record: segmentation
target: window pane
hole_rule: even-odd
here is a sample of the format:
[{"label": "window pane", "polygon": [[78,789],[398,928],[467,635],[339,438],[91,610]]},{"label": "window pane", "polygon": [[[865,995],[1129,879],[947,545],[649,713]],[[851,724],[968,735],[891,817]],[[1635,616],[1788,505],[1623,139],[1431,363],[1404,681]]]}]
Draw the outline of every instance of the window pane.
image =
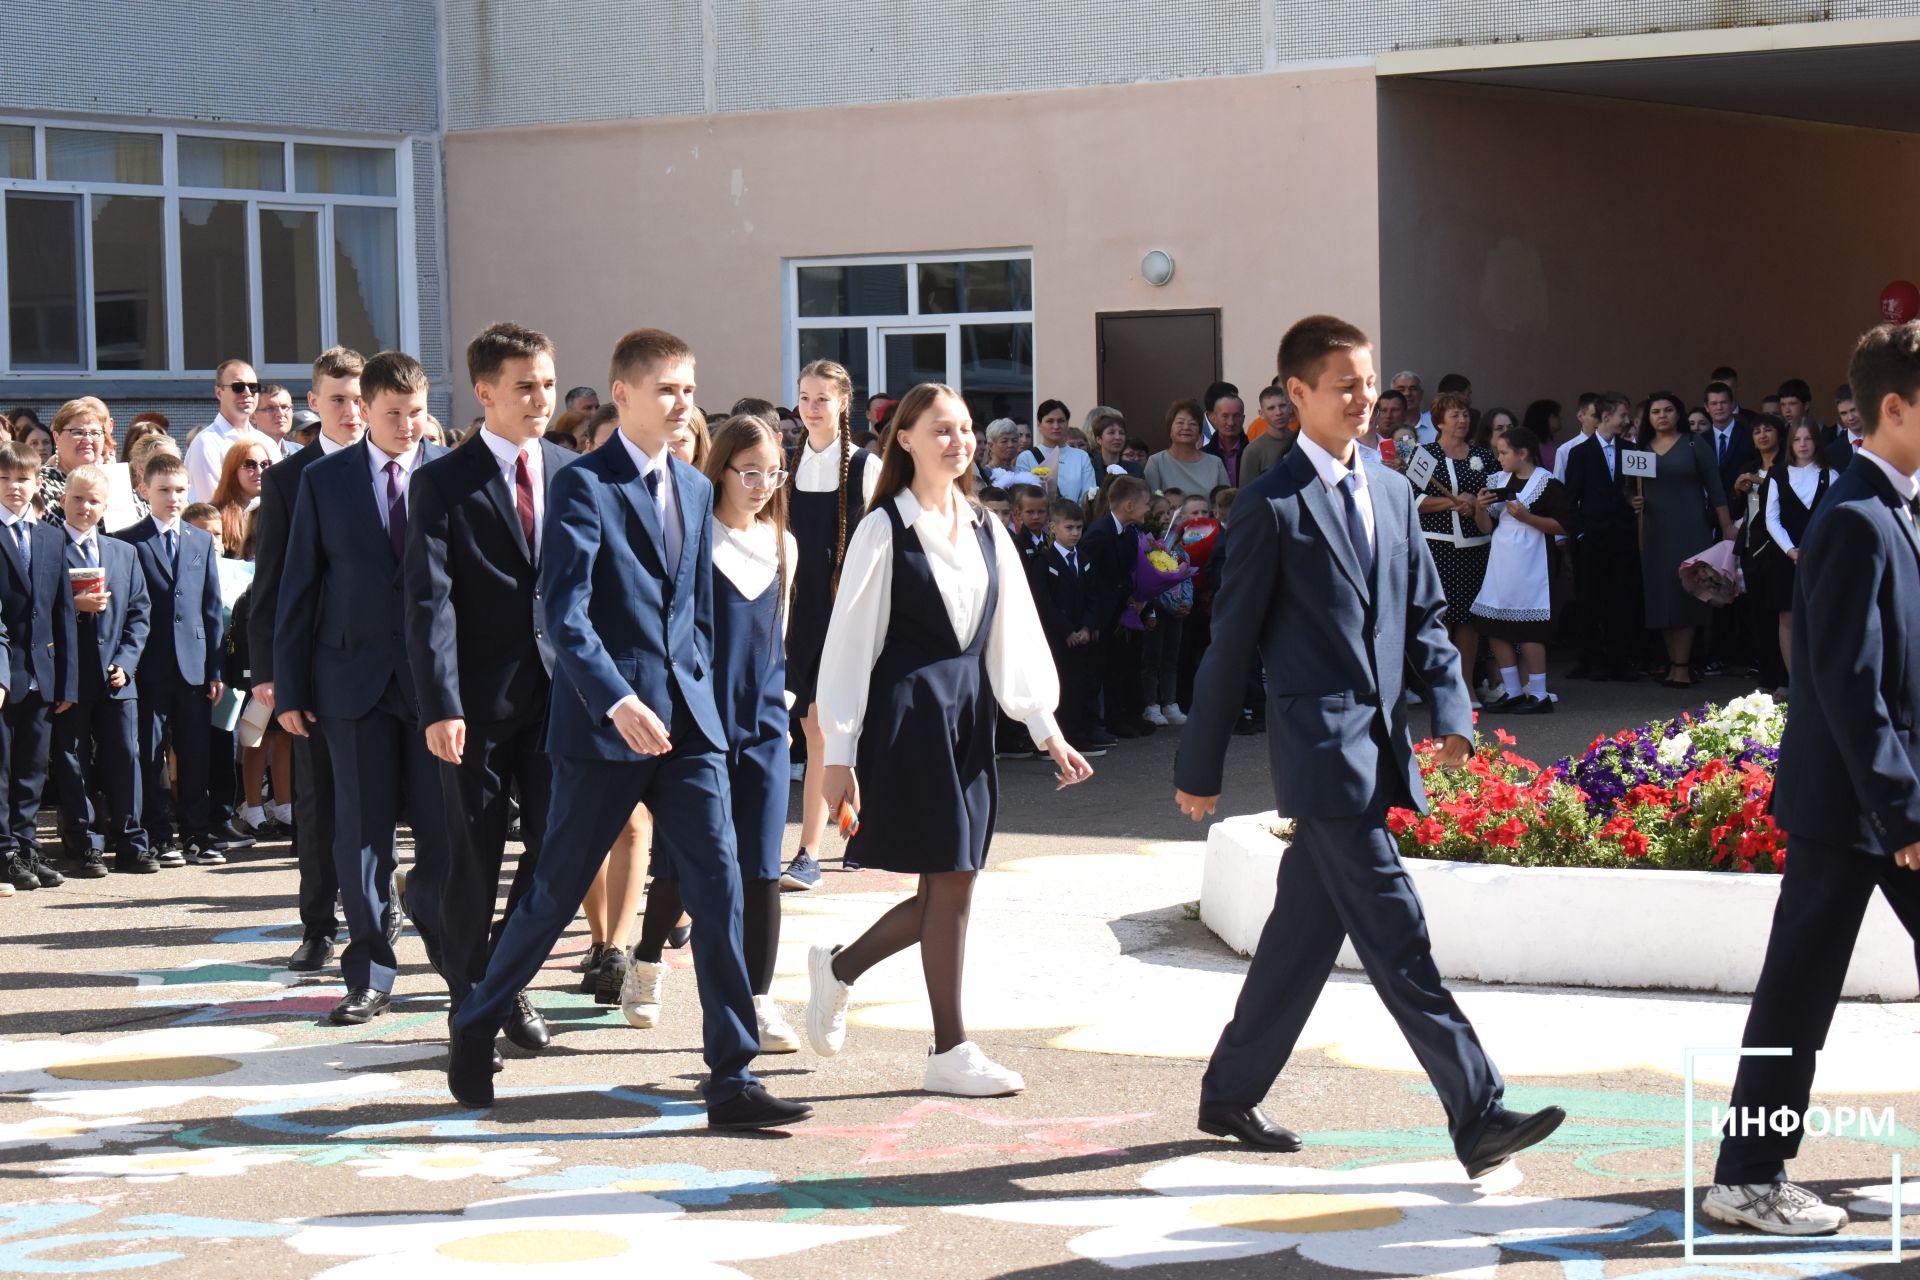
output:
[{"label": "window pane", "polygon": [[838,267],[801,267],[798,271],[798,316],[803,317],[852,316],[902,316],[908,314],[905,265],[886,265]]},{"label": "window pane", "polygon": [[864,426],[864,409],[868,396],[877,389],[870,384],[868,330],[864,327],[838,329],[798,329],[798,353],[800,368],[818,359],[835,361],[847,369],[855,390],[853,409],[853,429],[858,430]]},{"label": "window pane", "polygon": [[946,314],[972,312],[1028,311],[1032,309],[1031,264],[1030,260],[1000,260],[951,263],[925,263],[918,266],[920,307],[921,314]]},{"label": "window pane", "polygon": [[226,358],[252,358],[247,249],[247,207],[246,202],[182,198],[179,203],[184,361],[188,370],[211,369]]},{"label": "window pane", "polygon": [[883,334],[883,366],[886,391],[893,396],[902,396],[913,387],[924,382],[948,382],[947,353],[947,337],[946,333],[912,334]]},{"label": "window pane", "polygon": [[295,168],[296,190],[303,192],[377,196],[396,195],[395,161],[394,152],[388,149],[298,145],[295,149]]},{"label": "window pane", "polygon": [[970,409],[978,430],[998,417],[1011,417],[1019,421],[1032,422],[1033,386],[1032,324],[970,325],[961,328],[961,363],[959,388]]},{"label": "window pane", "polygon": [[58,180],[145,184],[158,185],[161,181],[161,140],[159,135],[57,129],[49,128],[46,132],[48,178]]},{"label": "window pane", "polygon": [[11,358],[14,366],[80,366],[84,355],[80,326],[78,198],[8,195],[6,202],[6,218]]},{"label": "window pane", "polygon": [[93,291],[96,367],[100,369],[166,369],[163,201],[155,197],[97,196],[93,196]]},{"label": "window pane", "polygon": [[339,206],[334,209],[337,343],[369,354],[400,347],[397,260],[397,213],[396,209]]},{"label": "window pane", "polygon": [[264,364],[295,364],[310,361],[322,348],[320,337],[319,218],[318,211],[263,209],[259,215],[263,349]]},{"label": "window pane", "polygon": [[30,179],[34,177],[33,133],[31,126],[9,125],[0,125],[0,177]]},{"label": "window pane", "polygon": [[179,185],[191,188],[222,188],[283,191],[285,187],[285,147],[280,143],[187,136],[178,138]]}]

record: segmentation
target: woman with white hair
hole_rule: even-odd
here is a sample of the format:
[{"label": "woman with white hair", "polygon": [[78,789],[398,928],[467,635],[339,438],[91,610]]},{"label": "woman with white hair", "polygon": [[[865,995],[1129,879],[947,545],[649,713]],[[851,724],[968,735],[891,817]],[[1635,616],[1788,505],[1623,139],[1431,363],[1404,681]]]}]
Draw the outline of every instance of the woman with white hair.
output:
[{"label": "woman with white hair", "polygon": [[985,447],[978,451],[974,463],[976,485],[989,486],[994,484],[992,476],[995,470],[1014,471],[1021,427],[1012,418],[998,418],[988,425],[984,433]]}]

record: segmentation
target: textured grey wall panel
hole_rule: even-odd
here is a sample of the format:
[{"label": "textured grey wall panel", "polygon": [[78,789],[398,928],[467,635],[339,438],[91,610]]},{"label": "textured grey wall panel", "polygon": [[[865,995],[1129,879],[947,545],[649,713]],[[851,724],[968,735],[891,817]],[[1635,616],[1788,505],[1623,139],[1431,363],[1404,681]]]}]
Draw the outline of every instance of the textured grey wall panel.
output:
[{"label": "textured grey wall panel", "polygon": [[124,116],[363,131],[434,131],[438,122],[438,29],[436,0],[112,0],[0,0],[0,110],[92,112]]},{"label": "textured grey wall panel", "polygon": [[605,4],[582,0],[445,0],[448,129],[463,129],[698,113],[705,109],[701,0],[613,0]]}]

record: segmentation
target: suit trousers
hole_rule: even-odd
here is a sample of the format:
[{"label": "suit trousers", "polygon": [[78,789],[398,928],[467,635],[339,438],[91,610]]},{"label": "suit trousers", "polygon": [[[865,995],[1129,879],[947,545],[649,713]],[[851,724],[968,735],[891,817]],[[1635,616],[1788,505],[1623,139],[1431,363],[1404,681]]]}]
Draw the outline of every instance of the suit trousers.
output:
[{"label": "suit trousers", "polygon": [[[190,685],[170,670],[164,668],[151,677],[136,676],[140,709],[140,732],[142,823],[154,848],[162,847],[174,836],[176,815],[182,838],[190,839],[206,834],[211,823],[208,793],[212,705],[207,699],[208,684]],[[171,806],[166,747],[171,742],[178,770],[178,804]]]},{"label": "suit trousers", "polygon": [[340,890],[333,857],[335,803],[331,757],[324,744],[323,732],[318,722],[308,722],[308,736],[292,738],[294,835],[292,842],[298,866],[298,899],[303,938],[333,938],[340,926],[336,906]]},{"label": "suit trousers", "polygon": [[438,763],[426,749],[423,731],[395,679],[368,713],[355,719],[321,717],[323,739],[333,767],[335,804],[334,860],[350,941],[340,960],[347,987],[391,991],[398,964],[383,927],[397,861],[396,828],[404,810],[415,840],[415,863],[408,876],[407,900],[417,931],[438,943],[438,910],[446,868],[445,817]]},{"label": "suit trousers", "polygon": [[0,848],[25,852],[39,848],[36,832],[37,817],[47,779],[52,739],[52,707],[38,691],[30,691],[16,701],[9,698],[0,712],[0,766],[7,780],[7,815],[5,832],[0,834]]},{"label": "suit trousers", "polygon": [[1116,625],[1101,641],[1099,646],[1103,664],[1102,687],[1103,709],[1106,724],[1110,731],[1120,726],[1136,727],[1141,724],[1144,708],[1142,677],[1145,660],[1144,633]]},{"label": "suit trousers", "polygon": [[[448,866],[439,909],[442,967],[454,1008],[457,1012],[471,988],[485,976],[489,957],[505,925],[533,882],[551,806],[552,767],[545,750],[546,700],[542,698],[535,713],[509,723],[469,725],[461,765],[438,762],[446,811]],[[519,795],[523,846],[500,921],[494,919],[510,815],[509,797]]]},{"label": "suit trousers", "polygon": [[1578,540],[1575,554],[1577,597],[1581,620],[1580,658],[1591,670],[1606,671],[1636,668],[1639,654],[1636,620],[1641,613],[1639,552],[1631,532],[1588,533]]},{"label": "suit trousers", "polygon": [[[1792,836],[1765,957],[1742,1040],[1743,1048],[1788,1048],[1791,1056],[1742,1057],[1731,1099],[1732,1115],[1739,1117],[1786,1108],[1803,1121],[1809,1105],[1817,1054],[1824,1046],[1867,906],[1878,887],[1910,934],[1920,941],[1920,873],[1900,868],[1889,856],[1827,846]],[[1732,1132],[1721,1142],[1714,1182],[1736,1185],[1762,1184],[1779,1179],[1799,1148],[1803,1129],[1798,1124],[1788,1133],[1768,1121],[1762,1133]]]},{"label": "suit trousers", "polygon": [[[665,757],[612,761],[554,756],[552,806],[541,857],[530,887],[509,914],[483,978],[467,996],[453,1022],[454,1034],[492,1037],[500,1028],[513,998],[533,980],[576,912],[612,844],[638,803],[648,803],[654,817],[656,842],[673,850],[684,906],[691,915],[694,970],[702,1007],[704,1057],[711,1074],[701,1088],[709,1105],[727,1101],[755,1081],[748,1064],[758,1050],[757,1026],[742,945],[742,889],[734,842],[724,755],[716,750],[677,749]],[[689,718],[676,714],[671,732],[673,742],[698,742],[701,736]]]},{"label": "suit trousers", "polygon": [[1296,819],[1294,837],[1281,862],[1275,906],[1266,923],[1232,1017],[1218,1042],[1202,1084],[1202,1103],[1242,1107],[1258,1106],[1277,1079],[1328,979],[1343,941],[1350,936],[1369,979],[1406,1037],[1442,1100],[1456,1151],[1465,1156],[1504,1094],[1503,1080],[1442,980],[1433,961],[1422,905],[1384,821],[1388,803],[1383,787],[1365,813],[1349,817]]},{"label": "suit trousers", "polygon": [[[147,836],[140,820],[140,786],[138,760],[138,705],[134,700],[105,697],[103,681],[83,677],[82,697],[71,709],[53,720],[51,778],[62,812],[60,831],[67,856],[79,857],[85,849],[105,849],[110,842],[116,854],[133,858],[148,852]],[[108,812],[100,813],[92,800],[95,790],[105,795]]]}]

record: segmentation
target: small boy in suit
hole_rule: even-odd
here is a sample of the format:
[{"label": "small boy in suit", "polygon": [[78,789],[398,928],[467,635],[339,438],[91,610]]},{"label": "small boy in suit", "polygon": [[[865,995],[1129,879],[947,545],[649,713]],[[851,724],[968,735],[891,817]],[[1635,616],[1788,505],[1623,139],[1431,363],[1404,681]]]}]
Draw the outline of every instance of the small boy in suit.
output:
[{"label": "small boy in suit", "polygon": [[0,710],[0,769],[7,781],[7,815],[0,845],[5,851],[8,881],[18,890],[60,886],[65,878],[45,862],[36,839],[36,821],[49,764],[53,714],[64,710],[74,701],[72,654],[75,642],[73,600],[65,566],[63,537],[55,527],[28,518],[41,470],[38,460],[24,445],[0,444],[0,542],[6,565],[0,572],[0,618],[9,641],[10,668],[4,705]]},{"label": "small boy in suit", "polygon": [[[189,489],[187,467],[179,457],[158,453],[149,460],[144,480],[151,516],[113,535],[134,547],[151,603],[149,635],[135,678],[140,711],[140,736],[142,824],[158,866],[216,865],[226,862],[212,830],[209,790],[212,709],[223,694],[222,609],[215,561],[219,551],[212,536],[182,520]],[[170,813],[166,747],[171,743],[178,771],[178,801]]]},{"label": "small boy in suit", "polygon": [[1144,692],[1140,675],[1144,660],[1141,633],[1121,624],[1121,615],[1130,603],[1144,616],[1149,603],[1133,596],[1139,545],[1145,535],[1141,525],[1150,508],[1153,494],[1143,479],[1125,475],[1112,480],[1107,492],[1108,512],[1085,531],[1082,545],[1097,625],[1095,632],[1101,657],[1105,722],[1108,732],[1119,739],[1149,736],[1155,727],[1144,719]]},{"label": "small boy in suit", "polygon": [[[139,809],[139,715],[134,678],[149,632],[151,606],[146,582],[133,547],[98,531],[108,503],[108,476],[91,463],[69,473],[62,500],[67,573],[91,571],[98,576],[95,589],[75,592],[77,701],[53,720],[52,778],[61,805],[61,837],[66,855],[83,879],[108,875],[103,850],[110,839],[115,853],[114,870],[137,874],[157,873]],[[101,814],[92,802],[95,793],[106,796],[108,810]]]},{"label": "small boy in suit", "polygon": [[1085,516],[1078,504],[1058,498],[1050,506],[1052,542],[1035,556],[1035,600],[1058,669],[1062,690],[1058,720],[1070,743],[1085,756],[1103,756],[1106,750],[1098,730],[1099,663],[1094,608],[1079,551]]}]

